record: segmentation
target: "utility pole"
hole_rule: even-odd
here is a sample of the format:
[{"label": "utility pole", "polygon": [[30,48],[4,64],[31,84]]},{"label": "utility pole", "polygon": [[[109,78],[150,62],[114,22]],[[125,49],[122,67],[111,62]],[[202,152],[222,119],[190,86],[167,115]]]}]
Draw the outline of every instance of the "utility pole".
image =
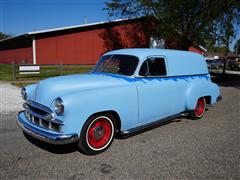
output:
[{"label": "utility pole", "polygon": [[88,22],[87,16],[84,16],[84,23],[87,24]]}]

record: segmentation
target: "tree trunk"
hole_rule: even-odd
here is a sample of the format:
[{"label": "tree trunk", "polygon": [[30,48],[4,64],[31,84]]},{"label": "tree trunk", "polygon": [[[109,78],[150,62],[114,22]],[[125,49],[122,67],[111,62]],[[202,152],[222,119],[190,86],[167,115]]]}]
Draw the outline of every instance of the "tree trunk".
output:
[{"label": "tree trunk", "polygon": [[227,53],[225,53],[224,60],[224,64],[222,74],[225,75],[226,68],[227,64]]}]

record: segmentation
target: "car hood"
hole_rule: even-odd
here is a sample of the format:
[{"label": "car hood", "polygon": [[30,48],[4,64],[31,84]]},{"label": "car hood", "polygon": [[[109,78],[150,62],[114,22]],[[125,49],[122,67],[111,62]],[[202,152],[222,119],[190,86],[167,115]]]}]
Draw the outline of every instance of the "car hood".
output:
[{"label": "car hood", "polygon": [[119,75],[96,73],[97,74],[90,73],[88,74],[83,74],[69,75],[50,78],[40,81],[37,85],[35,91],[35,95],[32,100],[48,107],[50,107],[55,98],[60,97],[66,94],[77,92],[84,90],[91,89],[104,88],[113,86],[117,86],[129,84],[133,79],[132,77],[128,77]]}]

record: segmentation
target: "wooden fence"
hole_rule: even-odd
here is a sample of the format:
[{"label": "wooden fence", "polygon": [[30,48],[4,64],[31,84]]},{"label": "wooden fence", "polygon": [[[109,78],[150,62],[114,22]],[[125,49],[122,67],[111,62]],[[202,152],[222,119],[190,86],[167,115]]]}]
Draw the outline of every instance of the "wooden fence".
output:
[{"label": "wooden fence", "polygon": [[93,66],[94,65],[81,65],[77,64],[73,65],[67,65],[63,64],[55,65],[50,64],[46,65],[25,65],[27,64],[21,65],[13,63],[12,64],[12,78],[13,80],[36,79],[43,79],[48,77],[64,75],[70,74],[74,74],[85,73],[90,72]]}]

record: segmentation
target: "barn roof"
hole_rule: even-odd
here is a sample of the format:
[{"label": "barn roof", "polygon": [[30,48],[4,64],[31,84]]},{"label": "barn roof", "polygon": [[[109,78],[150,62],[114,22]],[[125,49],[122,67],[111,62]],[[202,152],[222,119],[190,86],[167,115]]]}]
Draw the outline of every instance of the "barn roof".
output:
[{"label": "barn roof", "polygon": [[48,29],[36,31],[29,32],[13,37],[1,40],[0,41],[0,50],[5,49],[10,49],[20,47],[31,46],[31,42],[33,37],[36,38],[42,38],[67,34],[97,29],[111,27],[123,24],[134,22],[140,22],[147,18],[145,17],[139,17],[135,18],[119,19],[116,20],[100,22],[85,24],[70,26],[65,27]]},{"label": "barn roof", "polygon": [[119,19],[111,21],[106,21],[93,23],[81,24],[82,25],[69,26],[58,28],[47,29],[43,30],[29,32],[26,34],[30,35],[34,35],[38,34],[47,33],[58,31],[68,30],[72,29],[76,29],[93,26],[104,25],[111,23],[112,25],[112,23],[123,22],[127,22],[133,20],[140,19],[138,18],[128,18],[126,19]]}]

